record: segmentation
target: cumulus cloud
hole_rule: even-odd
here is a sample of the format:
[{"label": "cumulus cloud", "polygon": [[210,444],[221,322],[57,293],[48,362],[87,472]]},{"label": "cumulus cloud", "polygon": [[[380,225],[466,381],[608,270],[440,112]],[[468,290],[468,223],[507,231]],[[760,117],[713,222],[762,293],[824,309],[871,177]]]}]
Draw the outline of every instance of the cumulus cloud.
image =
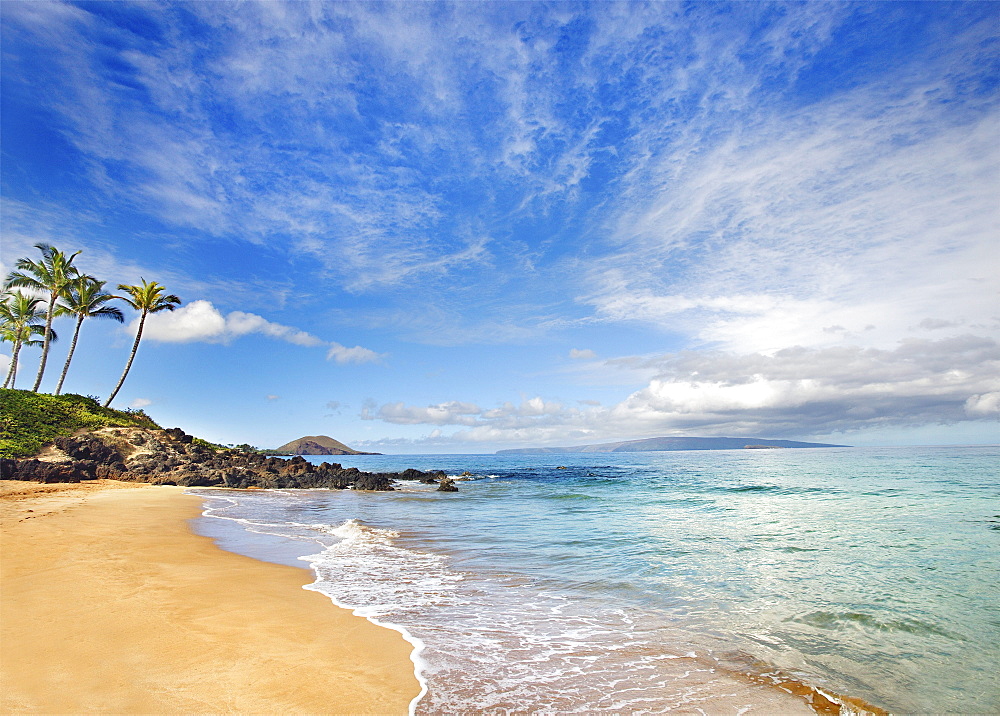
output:
[{"label": "cumulus cloud", "polygon": [[365,420],[377,420],[398,424],[470,425],[475,425],[483,410],[475,404],[456,401],[452,401],[424,407],[407,406],[402,402],[388,403],[376,408],[368,404],[363,410],[361,416]]},{"label": "cumulus cloud", "polygon": [[[196,300],[171,312],[161,312],[147,316],[145,323],[143,336],[147,340],[166,342],[179,342],[200,341],[223,342],[235,336],[226,332],[226,318],[209,302],[204,300]],[[135,334],[138,330],[139,319],[135,318],[129,326],[129,331]]]},{"label": "cumulus cloud", "polygon": [[130,408],[141,409],[150,405],[151,405],[153,401],[145,398],[137,398],[130,402]]},{"label": "cumulus cloud", "polygon": [[307,347],[322,345],[323,341],[301,330],[270,322],[255,314],[234,311],[227,315],[225,329],[226,333],[236,337],[253,333],[259,333],[272,338]]},{"label": "cumulus cloud", "polygon": [[499,425],[509,428],[533,424],[547,416],[564,416],[566,412],[560,403],[545,400],[537,396],[518,403],[506,402],[496,408],[485,409],[474,403],[458,401],[452,401],[426,406],[409,406],[402,402],[387,403],[380,406],[372,402],[367,403],[360,414],[363,420],[379,420],[390,423],[411,425],[420,424],[478,426],[485,424]]},{"label": "cumulus cloud", "polygon": [[[149,340],[178,343],[200,341],[214,343],[228,343],[240,337],[255,334],[305,347],[327,346],[327,360],[333,360],[341,364],[379,362],[384,356],[362,346],[346,347],[336,342],[328,342],[299,329],[269,321],[256,314],[239,311],[234,311],[224,315],[208,300],[195,300],[170,312],[161,312],[147,316],[143,336]],[[134,333],[139,325],[137,319],[130,324],[130,330]]]},{"label": "cumulus cloud", "polygon": [[986,394],[970,396],[965,405],[965,409],[968,414],[974,416],[991,416],[1000,417],[1000,391],[994,391]]},{"label": "cumulus cloud", "polygon": [[[143,337],[150,340],[165,342],[188,342],[197,341],[226,343],[243,336],[255,333],[301,346],[323,346],[324,341],[301,330],[271,322],[256,314],[234,311],[224,316],[212,303],[206,300],[195,300],[171,312],[165,311],[148,315],[145,322]],[[139,319],[135,319],[129,327],[132,332],[137,331]]]},{"label": "cumulus cloud", "polygon": [[574,348],[569,350],[569,357],[574,360],[585,360],[597,358],[597,354],[591,349],[578,349]]},{"label": "cumulus cloud", "polygon": [[776,436],[858,431],[867,427],[900,426],[951,423],[989,412],[991,400],[989,393],[1000,373],[1000,347],[995,340],[969,335],[939,340],[910,339],[889,350],[856,347],[804,348],[784,349],[773,354],[683,353],[658,359],[658,376],[610,411],[613,418],[648,426],[654,425],[745,434],[762,431]]},{"label": "cumulus cloud", "polygon": [[648,370],[654,374],[647,385],[613,406],[603,407],[596,401],[578,401],[582,407],[570,407],[538,397],[489,409],[458,400],[422,408],[395,403],[369,407],[363,418],[401,424],[455,425],[464,428],[447,438],[459,442],[553,444],[573,440],[590,442],[676,433],[770,437],[800,437],[819,434],[849,433],[869,428],[906,427],[995,418],[1000,410],[1000,393],[996,376],[1000,374],[1000,344],[991,339],[969,335],[937,340],[909,339],[890,350],[852,346],[824,348],[797,347],[772,353],[683,352],[661,356],[625,358],[605,362],[610,370]]},{"label": "cumulus cloud", "polygon": [[551,415],[557,415],[563,413],[563,406],[557,402],[549,402],[537,396],[523,401],[518,405],[506,401],[501,407],[483,412],[483,417],[489,420],[507,420],[526,417],[533,418]]},{"label": "cumulus cloud", "polygon": [[360,346],[356,346],[349,348],[335,342],[331,342],[327,354],[327,360],[334,360],[339,364],[380,362],[384,357],[384,355]]}]

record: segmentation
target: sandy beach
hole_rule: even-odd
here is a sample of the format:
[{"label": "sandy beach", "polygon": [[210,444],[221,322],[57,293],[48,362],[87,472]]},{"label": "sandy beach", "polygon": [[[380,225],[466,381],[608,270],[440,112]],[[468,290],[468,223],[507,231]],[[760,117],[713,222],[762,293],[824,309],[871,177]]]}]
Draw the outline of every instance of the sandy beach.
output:
[{"label": "sandy beach", "polygon": [[313,580],[309,570],[266,563],[223,551],[208,538],[192,534],[186,521],[199,516],[201,501],[180,488],[97,481],[72,486],[0,481],[0,580],[0,712],[7,713],[406,713],[410,701],[420,692],[410,659],[411,646],[397,632],[376,626],[332,604],[326,596],[300,588]]}]

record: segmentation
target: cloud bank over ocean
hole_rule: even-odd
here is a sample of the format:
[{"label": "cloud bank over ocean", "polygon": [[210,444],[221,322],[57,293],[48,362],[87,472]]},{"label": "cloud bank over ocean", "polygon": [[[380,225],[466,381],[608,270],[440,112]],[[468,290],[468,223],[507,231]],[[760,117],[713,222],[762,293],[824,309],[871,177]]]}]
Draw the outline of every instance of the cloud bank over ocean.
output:
[{"label": "cloud bank over ocean", "polygon": [[[229,415],[218,437],[280,444],[276,420],[294,434],[322,431],[370,448],[482,450],[521,444],[566,444],[673,434],[833,437],[839,442],[923,439],[937,427],[949,442],[997,437],[1000,363],[1000,89],[996,10],[991,3],[292,3],[32,3],[2,5],[4,60],[3,269],[39,240],[82,252],[80,266],[115,282],[154,278],[186,300],[175,313],[150,317],[146,360],[202,367],[177,379],[138,372],[125,388],[182,424],[185,400],[209,394]],[[92,394],[114,379],[95,356],[80,392]],[[128,328],[98,327],[106,345],[127,351]]]}]

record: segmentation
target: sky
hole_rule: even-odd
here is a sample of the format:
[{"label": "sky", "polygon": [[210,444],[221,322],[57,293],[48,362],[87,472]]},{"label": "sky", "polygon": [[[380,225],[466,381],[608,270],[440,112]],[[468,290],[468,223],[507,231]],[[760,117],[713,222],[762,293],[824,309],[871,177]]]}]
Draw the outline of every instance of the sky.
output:
[{"label": "sky", "polygon": [[[109,284],[156,280],[183,300],[181,308],[149,317],[133,368],[113,407],[142,408],[159,422],[217,442],[273,447],[304,435],[327,434],[357,449],[391,453],[486,453],[509,447],[576,445],[659,436],[743,436],[871,445],[999,443],[1000,420],[1000,2],[452,2],[58,2],[2,0],[0,266],[5,274],[40,241],[79,255],[75,265]],[[128,308],[126,323],[86,320],[63,391],[107,397],[124,367],[138,322]],[[63,318],[41,390],[55,389],[73,322]],[[41,351],[24,348],[17,387],[30,388]]]}]

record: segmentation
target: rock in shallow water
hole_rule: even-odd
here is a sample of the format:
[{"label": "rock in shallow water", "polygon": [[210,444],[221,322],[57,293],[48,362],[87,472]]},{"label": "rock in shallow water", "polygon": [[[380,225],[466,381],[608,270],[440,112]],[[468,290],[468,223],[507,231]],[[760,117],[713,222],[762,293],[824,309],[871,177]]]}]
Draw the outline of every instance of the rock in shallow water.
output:
[{"label": "rock in shallow water", "polygon": [[448,492],[457,492],[458,488],[452,479],[447,477],[442,477],[439,483],[439,488],[438,486],[437,491]]}]

